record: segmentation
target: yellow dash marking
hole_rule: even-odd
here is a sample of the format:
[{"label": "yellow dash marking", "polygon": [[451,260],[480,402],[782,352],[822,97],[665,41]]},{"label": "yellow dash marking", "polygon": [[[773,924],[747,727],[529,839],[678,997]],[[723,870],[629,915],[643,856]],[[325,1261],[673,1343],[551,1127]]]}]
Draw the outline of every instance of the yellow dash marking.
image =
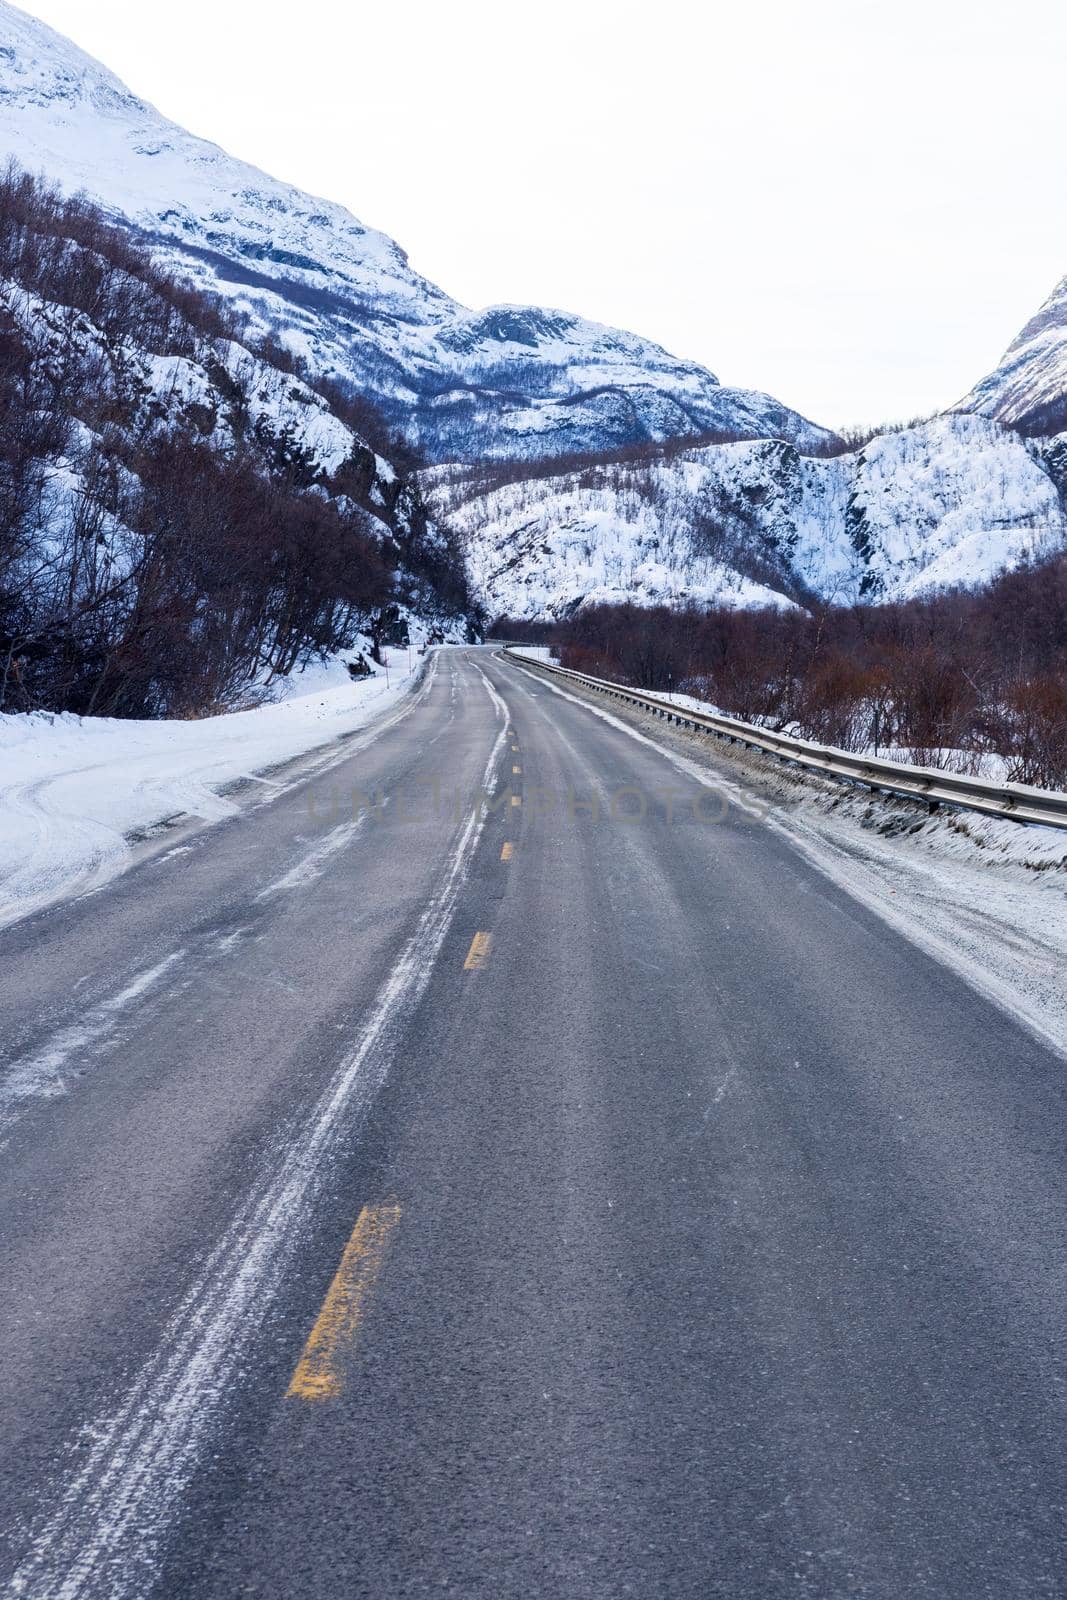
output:
[{"label": "yellow dash marking", "polygon": [[342,1385],[339,1358],[342,1348],[351,1342],[362,1320],[366,1302],[378,1276],[389,1236],[402,1216],[399,1205],[392,1203],[363,1209],[348,1242],[341,1261],[287,1390],[287,1397],[314,1401],[332,1398],[340,1392]]},{"label": "yellow dash marking", "polygon": [[512,770],[513,775],[521,774],[522,769],[520,765],[513,765]]},{"label": "yellow dash marking", "polygon": [[511,798],[511,806],[516,808],[521,807],[521,796],[513,795]]},{"label": "yellow dash marking", "polygon": [[492,936],[486,932],[479,932],[474,935],[464,966],[464,970],[479,970],[486,965],[490,953],[492,942]]},{"label": "yellow dash marking", "polygon": [[514,845],[510,842],[505,842],[502,847],[501,856],[502,861],[507,862],[512,859],[514,851]]}]

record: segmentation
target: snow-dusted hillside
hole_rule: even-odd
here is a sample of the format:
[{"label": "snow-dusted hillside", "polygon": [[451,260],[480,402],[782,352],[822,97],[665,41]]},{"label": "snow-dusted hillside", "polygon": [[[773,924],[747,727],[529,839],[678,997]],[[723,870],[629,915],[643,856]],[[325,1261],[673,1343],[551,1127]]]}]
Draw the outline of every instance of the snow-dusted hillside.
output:
[{"label": "snow-dusted hillside", "polygon": [[943,417],[921,426],[877,438],[853,459],[845,532],[857,555],[860,597],[895,599],[958,585],[975,586],[1028,558],[1046,555],[1063,546],[1067,535],[1064,507],[1039,446],[1027,443],[1015,432],[983,417]]},{"label": "snow-dusted hillside", "polygon": [[1048,435],[1067,427],[1067,278],[1063,279],[1010,345],[996,370],[981,380],[955,409],[992,417],[1030,433]]},{"label": "snow-dusted hillside", "polygon": [[74,429],[61,456],[43,476],[39,518],[42,533],[57,528],[74,503],[93,493],[85,481],[102,451],[112,453],[118,436],[144,441],[184,432],[223,456],[232,453],[239,441],[251,442],[263,463],[296,466],[309,483],[332,484],[342,478],[348,491],[357,485],[369,525],[381,541],[391,539],[396,531],[397,474],[391,464],[372,450],[315,390],[298,378],[275,367],[233,339],[198,340],[191,355],[165,354],[108,336],[85,312],[37,296],[22,284],[0,275],[0,316],[9,319],[59,386],[73,368],[93,375],[92,422],[74,400],[72,415]]},{"label": "snow-dusted hillside", "polygon": [[[318,373],[337,378],[374,402],[393,426],[436,463],[530,462],[531,481],[474,490],[442,466],[425,474],[438,510],[466,534],[473,579],[488,609],[527,616],[625,596],[651,601],[728,599],[733,604],[906,596],[934,586],[976,582],[1065,538],[1061,495],[1067,488],[1067,438],[1029,445],[999,422],[1047,432],[1067,421],[1067,280],[1022,333],[1002,363],[952,414],[919,428],[882,436],[851,457],[814,458],[829,436],[765,395],[722,387],[710,373],[632,335],[559,312],[520,306],[469,312],[412,269],[402,249],[337,206],[277,182],[164,119],[72,43],[0,0],[0,149],[69,190],[83,189],[148,241],[161,259],[236,303],[258,333],[274,331]],[[122,376],[128,394],[141,387],[145,419],[201,418],[217,443],[249,424],[268,449],[292,450],[326,476],[364,451],[369,511],[390,501],[389,471],[305,384],[265,368],[254,371],[236,349],[210,367],[133,351]],[[641,464],[591,466],[547,479],[541,464],[650,442],[668,446]],[[235,376],[243,399],[236,419],[227,393]]]},{"label": "snow-dusted hillside", "polygon": [[593,465],[561,477],[532,479],[475,492],[442,469],[425,475],[429,498],[466,538],[472,579],[489,612],[523,618],[567,615],[585,603],[630,600],[646,604],[715,601],[732,605],[787,604],[814,594],[830,600],[901,599],[935,588],[979,583],[1030,555],[1048,553],[1067,542],[1064,508],[1047,465],[1047,450],[984,418],[960,416],[881,436],[857,453],[826,460],[803,457],[791,446],[766,441],[680,449],[644,463]]},{"label": "snow-dusted hillside", "polygon": [[491,614],[525,618],[569,615],[584,605],[635,600],[645,604],[714,603],[754,606],[789,603],[778,588],[747,575],[712,550],[704,548],[694,531],[701,499],[710,476],[694,462],[649,470],[598,468],[584,481],[566,477],[515,483],[465,507],[452,521],[468,533],[468,565],[474,587]]},{"label": "snow-dusted hillside", "polygon": [[[235,340],[208,341],[192,356],[156,353],[125,341],[116,345],[86,313],[37,297],[18,284],[0,277],[0,309],[10,314],[25,336],[52,350],[56,368],[74,358],[95,368],[101,385],[131,431],[144,436],[180,427],[192,430],[215,449],[231,451],[239,438],[253,437],[264,456],[300,458],[310,478],[331,478],[344,467],[357,468],[367,482],[369,503],[383,512],[396,475],[391,464],[373,451],[306,382],[275,367]],[[379,517],[381,535],[390,531]]]},{"label": "snow-dusted hillside", "polygon": [[466,630],[472,609],[463,560],[450,535],[432,522],[409,475],[375,452],[358,432],[360,412],[332,390],[322,393],[295,373],[275,346],[256,346],[226,307],[164,272],[145,247],[83,200],[67,200],[17,168],[0,179],[0,708],[146,716],[196,714],[234,701],[251,683],[288,673],[309,660],[345,649],[363,632],[379,646],[417,619],[439,637]]},{"label": "snow-dusted hillside", "polygon": [[374,399],[394,425],[433,460],[527,459],[712,432],[738,437],[775,437],[806,444],[825,433],[766,395],[724,387],[704,369],[633,335],[556,311],[508,306],[469,312],[411,269],[403,250],[340,207],[276,181],[167,121],[104,68],[42,23],[0,0],[0,150],[71,191],[83,191],[148,234],[166,260],[237,301],[264,331],[271,326],[320,373],[344,380]]}]

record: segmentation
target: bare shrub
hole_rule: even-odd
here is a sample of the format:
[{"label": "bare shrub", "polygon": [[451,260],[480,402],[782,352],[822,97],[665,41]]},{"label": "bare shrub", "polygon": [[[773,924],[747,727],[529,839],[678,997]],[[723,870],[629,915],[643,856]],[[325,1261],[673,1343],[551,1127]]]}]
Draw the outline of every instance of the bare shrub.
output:
[{"label": "bare shrub", "polygon": [[1001,757],[1010,778],[1037,786],[1067,789],[1067,554],[1041,563],[1026,564],[977,591],[960,590],[904,603],[742,611],[601,606],[588,608],[565,622],[525,626],[503,618],[494,630],[504,637],[530,637],[558,648],[563,664],[654,690],[684,688],[744,720],[791,728],[824,743],[977,772],[989,756]]}]

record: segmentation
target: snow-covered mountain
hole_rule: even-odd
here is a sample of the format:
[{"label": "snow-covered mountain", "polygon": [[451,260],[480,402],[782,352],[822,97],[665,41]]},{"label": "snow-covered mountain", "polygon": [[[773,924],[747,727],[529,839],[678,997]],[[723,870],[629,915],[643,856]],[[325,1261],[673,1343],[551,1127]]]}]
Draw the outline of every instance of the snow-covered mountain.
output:
[{"label": "snow-covered mountain", "polygon": [[[1067,425],[1067,279],[1017,339],[1000,367],[951,413],[927,425],[876,438],[855,454],[832,456],[833,437],[764,394],[724,387],[708,372],[638,337],[556,311],[511,305],[470,312],[413,270],[400,246],[334,205],[274,180],[169,122],[69,41],[0,0],[0,150],[69,191],[83,190],[149,244],[162,262],[230,300],[250,321],[249,339],[274,333],[318,375],[331,377],[372,403],[433,464],[423,477],[438,513],[464,533],[477,593],[491,612],[560,614],[592,599],[685,600],[791,604],[813,595],[837,599],[905,597],[924,589],[983,580],[1026,556],[1064,543],[1067,437],[1027,443],[1014,428],[1033,435]],[[268,374],[264,427],[281,426],[328,471],[331,448],[350,449],[327,405]],[[143,377],[153,403],[226,412],[204,388],[218,377],[170,366]],[[662,445],[637,462],[604,460],[636,446]],[[462,469],[500,463],[500,476]]]},{"label": "snow-covered mountain", "polygon": [[320,374],[343,380],[376,403],[389,421],[431,460],[536,459],[710,433],[736,438],[772,437],[810,446],[827,433],[764,394],[722,386],[710,372],[634,335],[551,309],[509,306],[470,312],[414,271],[397,243],[361,223],[343,208],[274,180],[165,119],[79,48],[35,19],[0,0],[0,150],[70,191],[81,190],[149,236],[162,256],[208,287],[234,298],[262,332],[272,328]]},{"label": "snow-covered mountain", "polygon": [[980,381],[955,409],[962,412],[972,412],[993,418],[1033,434],[1052,434],[1067,427],[1067,278],[1063,279],[1011,344],[996,369]]},{"label": "snow-covered mountain", "polygon": [[224,306],[165,272],[145,247],[83,200],[68,201],[15,167],[0,176],[0,709],[69,709],[121,715],[198,714],[316,657],[348,649],[366,634],[376,649],[414,622],[421,634],[465,634],[473,610],[462,556],[448,531],[434,526],[411,478],[373,450],[359,432],[359,408],[304,381],[273,347],[258,347]]},{"label": "snow-covered mountain", "polygon": [[432,504],[466,539],[472,579],[490,613],[521,618],[564,615],[595,602],[791,604],[814,595],[840,602],[901,599],[932,589],[977,584],[1030,556],[1052,553],[1067,541],[1067,524],[1057,482],[1067,470],[1067,441],[1033,444],[986,418],[957,416],[881,436],[854,454],[816,460],[781,442],[763,441],[669,450],[646,462],[589,464],[571,473],[495,485],[437,468],[423,478]]}]

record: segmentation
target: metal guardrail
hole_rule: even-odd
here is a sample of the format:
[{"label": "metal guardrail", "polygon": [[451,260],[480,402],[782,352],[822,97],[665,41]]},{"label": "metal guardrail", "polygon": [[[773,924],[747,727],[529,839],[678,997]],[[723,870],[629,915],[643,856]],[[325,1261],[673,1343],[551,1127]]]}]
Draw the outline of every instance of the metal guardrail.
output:
[{"label": "metal guardrail", "polygon": [[513,646],[505,646],[503,653],[526,669],[572,681],[696,731],[707,732],[806,769],[864,786],[871,790],[923,801],[932,810],[948,805],[1014,821],[1067,829],[1067,794],[1011,783],[1002,783],[853,753],[783,734],[712,713],[702,713],[626,686],[517,654]]}]

